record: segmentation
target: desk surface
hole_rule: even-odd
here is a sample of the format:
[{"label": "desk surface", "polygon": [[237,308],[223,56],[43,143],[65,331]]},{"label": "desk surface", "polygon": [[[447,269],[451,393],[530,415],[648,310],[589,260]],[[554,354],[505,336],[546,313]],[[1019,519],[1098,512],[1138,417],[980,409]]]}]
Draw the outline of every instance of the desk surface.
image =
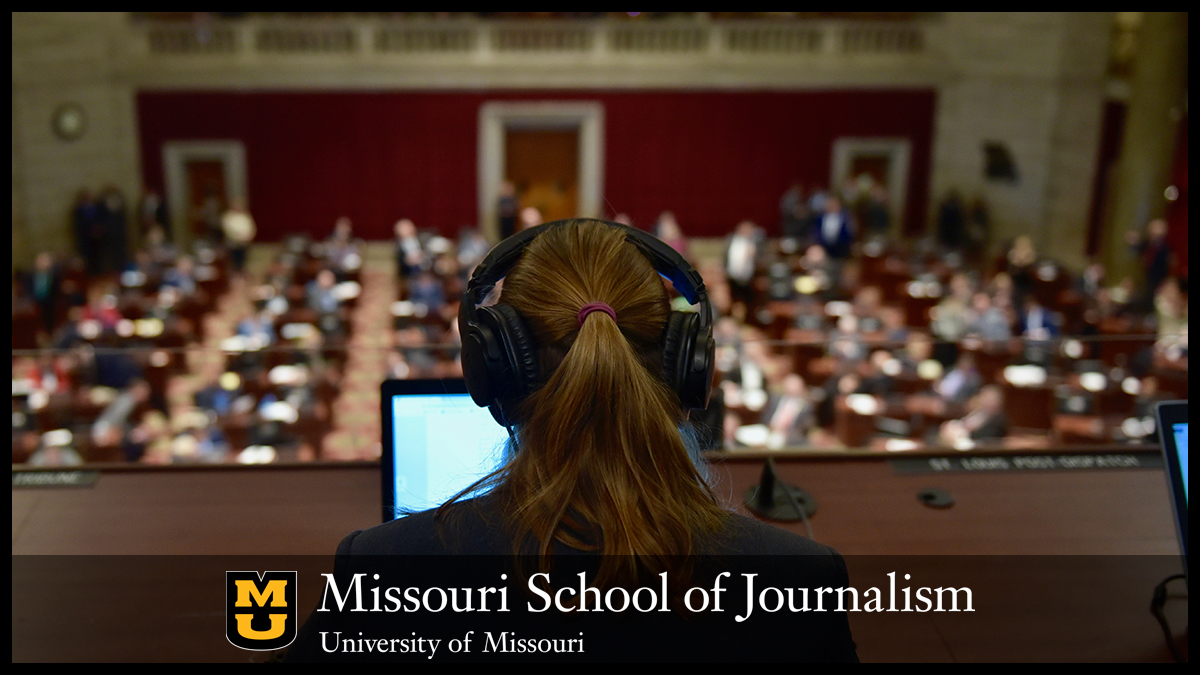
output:
[{"label": "desk surface", "polygon": [[[1156,623],[1146,610],[1154,584],[1181,567],[1164,475],[1160,469],[1112,469],[1077,471],[914,474],[898,472],[885,457],[844,459],[785,459],[778,464],[782,477],[811,491],[820,505],[812,521],[815,538],[845,554],[854,586],[877,586],[888,571],[912,572],[915,583],[973,583],[979,600],[975,614],[851,614],[851,623],[863,660],[1161,660],[1169,658]],[[379,472],[372,466],[326,467],[104,472],[92,487],[12,490],[12,552],[14,556],[157,555],[319,556],[326,562],[345,533],[377,523],[379,515]],[[61,648],[61,631],[48,624],[25,588],[40,585],[30,565],[14,566],[14,619],[30,617],[13,632],[14,660],[122,658],[108,637],[106,650],[89,649],[85,638],[74,651]],[[1104,626],[1061,628],[1070,618],[1055,612],[1028,613],[1021,602],[1003,600],[1029,576],[1026,595],[1041,595],[1043,605],[1058,597],[1074,611],[1096,612],[1096,604],[1068,602],[1086,588],[1058,584],[1066,576],[1083,577],[1104,610]],[[195,627],[187,627],[173,640],[170,628],[153,644],[143,644],[123,658],[245,660],[245,654],[225,645],[217,652],[194,645]],[[732,505],[760,477],[762,460],[730,457],[712,467],[718,492]],[[917,492],[930,486],[951,492],[957,503],[947,510],[932,509],[918,502]],[[1011,623],[1024,611],[1028,615],[1019,638],[1011,634]],[[1186,599],[1172,627],[1186,628]],[[967,567],[975,573],[967,582],[955,571]],[[223,614],[208,618],[223,626]]]}]

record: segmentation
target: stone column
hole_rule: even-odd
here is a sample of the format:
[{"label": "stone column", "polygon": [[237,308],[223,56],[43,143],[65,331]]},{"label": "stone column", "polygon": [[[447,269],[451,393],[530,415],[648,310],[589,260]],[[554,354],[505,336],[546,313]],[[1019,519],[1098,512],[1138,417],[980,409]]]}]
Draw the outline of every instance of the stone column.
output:
[{"label": "stone column", "polygon": [[1101,235],[1101,255],[1113,281],[1131,274],[1140,275],[1139,267],[1124,238],[1130,229],[1142,230],[1149,220],[1163,216],[1166,203],[1164,192],[1169,183],[1174,144],[1181,112],[1185,104],[1187,81],[1187,28],[1188,16],[1186,12],[1147,13],[1144,16],[1138,39],[1128,103],[1128,113],[1113,185],[1112,206]]}]

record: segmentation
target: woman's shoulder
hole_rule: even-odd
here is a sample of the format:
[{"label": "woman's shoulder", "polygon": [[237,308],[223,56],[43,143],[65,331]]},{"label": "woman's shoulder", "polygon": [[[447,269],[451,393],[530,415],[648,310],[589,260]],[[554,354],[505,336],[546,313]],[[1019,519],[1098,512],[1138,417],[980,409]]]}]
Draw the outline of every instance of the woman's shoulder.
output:
[{"label": "woman's shoulder", "polygon": [[410,514],[348,535],[338,547],[337,555],[390,555],[506,554],[512,552],[502,527],[488,516],[488,509],[481,499],[462,500],[443,509],[434,509]]},{"label": "woman's shoulder", "polygon": [[727,518],[723,528],[703,543],[704,553],[711,555],[748,555],[752,556],[799,555],[840,557],[834,549],[776,526],[739,514],[732,514]]}]

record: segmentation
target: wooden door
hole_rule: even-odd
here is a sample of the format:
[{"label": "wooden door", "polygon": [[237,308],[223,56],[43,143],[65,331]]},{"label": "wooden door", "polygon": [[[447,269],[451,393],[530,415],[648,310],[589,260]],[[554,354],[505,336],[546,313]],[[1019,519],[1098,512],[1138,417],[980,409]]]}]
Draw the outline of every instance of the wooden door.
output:
[{"label": "wooden door", "polygon": [[225,170],[224,162],[218,159],[206,160],[189,160],[185,164],[189,198],[188,211],[188,220],[191,236],[196,237],[212,236],[220,230],[220,218],[227,205]]},{"label": "wooden door", "polygon": [[506,131],[505,177],[515,185],[519,207],[535,207],[541,212],[544,222],[578,216],[579,130],[511,130]]}]

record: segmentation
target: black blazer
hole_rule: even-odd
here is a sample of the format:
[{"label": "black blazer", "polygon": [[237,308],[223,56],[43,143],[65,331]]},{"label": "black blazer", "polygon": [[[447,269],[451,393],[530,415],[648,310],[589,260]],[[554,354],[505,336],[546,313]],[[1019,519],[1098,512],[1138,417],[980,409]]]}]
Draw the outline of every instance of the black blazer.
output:
[{"label": "black blazer", "polygon": [[[413,659],[428,663],[427,655],[326,652],[333,634],[402,637],[443,635],[456,638],[475,630],[472,653],[449,653],[444,645],[433,661],[456,660],[667,661],[858,661],[845,612],[823,611],[769,613],[757,608],[746,616],[747,579],[753,582],[756,596],[765,585],[787,588],[847,587],[850,583],[843,558],[834,550],[794,534],[733,513],[721,531],[702,540],[688,587],[712,588],[719,577],[723,586],[722,611],[688,615],[674,611],[576,612],[528,611],[546,605],[542,598],[531,593],[526,580],[538,572],[537,560],[515,558],[512,544],[489,498],[461,501],[440,521],[429,510],[348,535],[338,548],[333,576],[343,594],[359,573],[366,605],[371,602],[370,584],[403,588],[441,584],[448,588],[503,584],[498,575],[508,575],[508,612],[313,612],[286,656],[288,661]],[[567,654],[483,652],[486,633],[495,637],[505,631],[520,639],[582,636],[584,652]],[[558,546],[549,571],[551,588],[579,588],[579,572],[591,579],[600,564],[599,555]],[[638,588],[660,589],[661,578],[642,581]],[[366,583],[378,572],[381,581]]]}]

